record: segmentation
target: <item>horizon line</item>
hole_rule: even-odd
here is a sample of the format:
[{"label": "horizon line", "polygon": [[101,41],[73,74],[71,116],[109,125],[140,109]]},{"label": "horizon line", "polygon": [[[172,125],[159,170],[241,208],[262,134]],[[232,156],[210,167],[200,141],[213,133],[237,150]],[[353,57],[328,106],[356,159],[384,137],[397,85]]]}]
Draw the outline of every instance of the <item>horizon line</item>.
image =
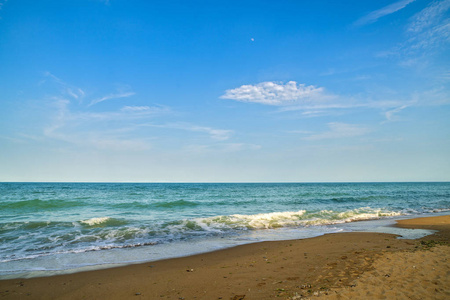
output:
[{"label": "horizon line", "polygon": [[230,181],[0,181],[0,183],[86,183],[119,184],[123,183],[124,184],[177,184],[216,184],[220,183],[227,184],[254,184],[263,183],[272,184],[281,183],[279,184],[288,183],[351,183],[450,183],[450,180],[424,180],[422,181],[234,181],[236,182]]}]

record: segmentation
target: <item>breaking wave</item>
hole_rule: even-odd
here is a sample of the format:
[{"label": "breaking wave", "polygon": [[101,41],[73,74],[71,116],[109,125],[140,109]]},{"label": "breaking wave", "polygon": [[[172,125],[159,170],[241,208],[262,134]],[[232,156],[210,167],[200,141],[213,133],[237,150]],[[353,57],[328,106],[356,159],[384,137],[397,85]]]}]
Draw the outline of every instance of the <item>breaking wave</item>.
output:
[{"label": "breaking wave", "polygon": [[115,226],[119,226],[128,224],[127,220],[113,218],[107,217],[98,217],[96,218],[92,218],[87,220],[83,220],[78,223],[80,223],[85,226],[92,227],[102,227]]},{"label": "breaking wave", "polygon": [[237,214],[225,216],[220,216],[204,218],[199,218],[191,220],[184,220],[181,224],[190,229],[199,230],[210,230],[214,231],[221,230],[245,230],[270,229],[288,227],[303,227],[319,225],[327,225],[365,220],[378,219],[383,217],[400,216],[402,212],[391,211],[380,209],[374,209],[366,207],[341,212],[329,210],[323,210],[315,212],[308,212],[304,210],[283,212],[277,212],[249,215]]}]

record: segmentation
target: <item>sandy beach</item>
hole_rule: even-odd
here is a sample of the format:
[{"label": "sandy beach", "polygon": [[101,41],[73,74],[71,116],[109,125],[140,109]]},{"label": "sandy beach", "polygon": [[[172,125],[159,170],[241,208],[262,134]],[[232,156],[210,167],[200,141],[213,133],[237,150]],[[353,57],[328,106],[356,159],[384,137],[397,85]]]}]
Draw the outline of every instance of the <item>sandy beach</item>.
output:
[{"label": "sandy beach", "polygon": [[194,299],[314,299],[318,298],[339,299],[450,299],[450,267],[449,262],[450,216],[400,220],[397,226],[408,228],[421,228],[439,230],[435,234],[416,240],[397,239],[395,235],[376,233],[345,233],[329,234],[311,239],[255,243],[198,255],[101,270],[38,278],[5,280],[0,282],[0,298],[5,299]]}]

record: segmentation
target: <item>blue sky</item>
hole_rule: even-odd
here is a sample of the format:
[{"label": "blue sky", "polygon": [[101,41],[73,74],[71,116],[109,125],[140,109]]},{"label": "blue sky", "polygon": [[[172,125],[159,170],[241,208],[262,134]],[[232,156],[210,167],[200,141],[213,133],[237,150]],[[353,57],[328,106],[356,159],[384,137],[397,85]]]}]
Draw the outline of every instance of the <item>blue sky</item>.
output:
[{"label": "blue sky", "polygon": [[433,1],[417,0],[384,1],[134,1],[116,0],[40,1],[0,0],[0,181],[256,182],[369,181],[449,181],[450,174],[450,0]]}]

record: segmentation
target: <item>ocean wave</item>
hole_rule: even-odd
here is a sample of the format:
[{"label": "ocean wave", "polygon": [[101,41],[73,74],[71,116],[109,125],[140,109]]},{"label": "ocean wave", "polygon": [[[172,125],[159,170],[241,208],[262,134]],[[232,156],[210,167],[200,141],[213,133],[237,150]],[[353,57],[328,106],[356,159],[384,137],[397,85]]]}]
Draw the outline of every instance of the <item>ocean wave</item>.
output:
[{"label": "ocean wave", "polygon": [[170,201],[147,202],[141,202],[137,201],[120,203],[116,204],[112,204],[113,207],[118,208],[128,209],[131,207],[134,209],[138,208],[142,209],[163,208],[174,208],[193,207],[201,205],[201,203],[180,199],[182,200]]},{"label": "ocean wave", "polygon": [[31,200],[25,200],[16,202],[12,202],[0,203],[0,210],[44,210],[61,209],[75,207],[87,205],[85,203],[78,201],[71,201],[56,199],[47,200],[35,199]]},{"label": "ocean wave", "polygon": [[74,227],[72,222],[45,221],[27,221],[23,222],[18,222],[0,223],[0,233],[12,232],[20,230],[24,230],[26,231],[39,229],[46,228],[63,228]]},{"label": "ocean wave", "polygon": [[134,248],[145,246],[153,246],[159,244],[159,242],[144,242],[140,243],[131,244],[117,245],[105,245],[93,246],[85,248],[65,250],[60,251],[48,252],[42,252],[30,255],[21,256],[17,257],[16,256],[12,256],[5,258],[0,258],[0,263],[4,263],[8,262],[17,261],[28,260],[52,255],[67,254],[73,254],[90,252],[97,251],[117,249],[121,249]]},{"label": "ocean wave", "polygon": [[128,224],[128,221],[123,219],[119,219],[107,217],[95,217],[97,218],[93,218],[85,220],[79,221],[79,223],[85,226],[90,227],[103,227],[116,226],[120,226]]},{"label": "ocean wave", "polygon": [[444,208],[446,209],[430,209],[430,212],[434,213],[445,212],[450,211],[450,209]]},{"label": "ocean wave", "polygon": [[168,202],[157,202],[152,204],[152,206],[156,207],[165,208],[184,207],[191,207],[200,205],[200,204],[194,201],[189,201],[181,199],[181,200],[174,201]]},{"label": "ocean wave", "polygon": [[301,220],[306,211],[304,210],[293,212],[276,212],[259,214],[251,215],[242,215],[238,214],[227,216],[222,216],[204,219],[199,221],[209,226],[213,226],[217,224],[228,226],[232,228],[262,229],[285,227],[295,225],[297,220]]},{"label": "ocean wave", "polygon": [[180,229],[180,225],[186,229],[202,231],[243,230],[270,229],[288,227],[303,227],[319,225],[327,225],[364,220],[379,219],[379,218],[397,216],[403,213],[399,211],[392,211],[381,209],[376,209],[366,207],[344,211],[323,210],[319,211],[312,211],[308,212],[304,210],[294,211],[265,213],[250,215],[236,214],[232,215],[193,219],[175,223],[171,227]]},{"label": "ocean wave", "polygon": [[377,195],[375,196],[356,196],[338,197],[334,197],[327,200],[330,200],[332,202],[344,203],[355,202],[355,203],[365,201],[377,201],[389,199],[389,197],[385,196]]},{"label": "ocean wave", "polygon": [[[253,214],[238,214],[186,219],[167,222],[140,223],[107,217],[97,217],[75,222],[36,222],[21,224],[21,229],[26,229],[29,237],[11,241],[3,238],[5,255],[0,255],[0,262],[24,259],[54,254],[69,253],[79,253],[104,250],[132,248],[166,243],[200,237],[233,235],[240,232],[250,230],[271,230],[283,228],[303,228],[366,220],[377,219],[407,214],[405,211],[397,211],[380,208],[363,207],[355,209],[339,211],[335,210],[325,210],[309,211],[305,210],[276,212]],[[54,226],[55,230],[50,231],[34,230]],[[13,251],[5,244],[11,242],[10,246],[15,245]],[[30,244],[28,239],[32,239],[34,243]],[[66,229],[60,227],[65,225]]]}]

